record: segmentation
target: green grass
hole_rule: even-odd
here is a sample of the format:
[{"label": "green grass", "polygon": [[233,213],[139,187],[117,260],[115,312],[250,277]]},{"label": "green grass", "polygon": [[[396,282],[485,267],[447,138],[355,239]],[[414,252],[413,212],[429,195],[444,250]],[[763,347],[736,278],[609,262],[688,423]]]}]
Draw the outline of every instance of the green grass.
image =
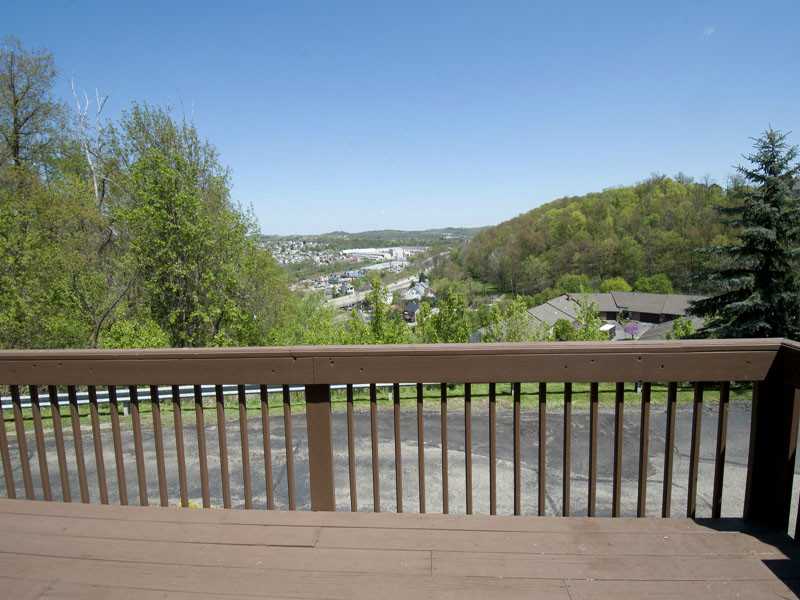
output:
[{"label": "green grass", "polygon": [[[539,385],[535,383],[521,384],[521,410],[531,410],[539,405]],[[574,383],[572,389],[572,409],[588,409],[590,384]],[[423,385],[423,406],[426,411],[439,411],[440,385]],[[489,404],[489,384],[471,384],[472,408],[477,411]],[[499,409],[511,409],[513,405],[512,384],[498,383],[496,387],[496,400]],[[564,385],[555,383],[547,385],[547,403],[550,408],[562,408],[564,401]],[[448,407],[454,409],[464,408],[464,384],[447,386]],[[614,406],[616,390],[615,383],[600,383],[599,388],[599,402],[602,408]],[[400,387],[400,404],[402,409],[415,409],[417,401],[415,387]],[[369,411],[369,389],[357,388],[353,390],[354,410]],[[746,384],[731,386],[731,402],[750,401],[752,394],[751,385]],[[346,412],[346,390],[333,390],[331,394],[332,412]],[[695,394],[692,384],[678,384],[677,403],[690,405]],[[183,398],[181,414],[185,425],[195,423],[195,409],[193,399]],[[651,404],[665,405],[668,387],[663,384],[652,384]],[[269,405],[271,416],[281,417],[283,413],[282,393],[270,393]],[[216,423],[216,404],[214,398],[206,397],[204,401],[204,421],[211,424]],[[172,401],[162,400],[161,407],[163,427],[172,426],[174,422]],[[378,387],[377,392],[377,405],[387,407],[393,405],[392,390],[388,387]],[[305,410],[303,393],[292,392],[290,402],[292,414],[302,414]],[[225,401],[226,420],[238,418],[238,401],[229,395]],[[249,417],[260,412],[260,398],[256,395],[248,395],[245,403]],[[43,428],[52,429],[51,409],[45,397],[41,397]],[[639,405],[641,397],[632,384],[625,384],[625,403]],[[143,424],[152,424],[152,406],[148,400],[141,400],[140,413]],[[83,427],[91,427],[89,405],[79,405],[80,422]],[[98,411],[101,424],[110,422],[111,404],[99,404]],[[703,401],[715,403],[718,399],[718,387],[707,384]],[[6,431],[14,432],[13,412],[7,408],[3,410]],[[60,410],[64,428],[70,428],[70,408],[62,405]],[[25,407],[22,411],[27,430],[32,430],[32,410]],[[129,420],[130,416],[119,415],[122,420]]]}]

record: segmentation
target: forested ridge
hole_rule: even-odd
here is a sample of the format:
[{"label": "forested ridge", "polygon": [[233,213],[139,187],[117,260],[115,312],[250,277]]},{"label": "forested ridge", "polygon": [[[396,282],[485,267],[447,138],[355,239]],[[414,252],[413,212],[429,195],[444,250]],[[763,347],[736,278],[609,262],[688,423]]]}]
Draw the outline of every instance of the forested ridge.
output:
[{"label": "forested ridge", "polygon": [[550,202],[496,226],[482,230],[464,248],[461,258],[464,267],[471,276],[497,286],[500,290],[532,295],[557,287],[558,280],[566,274],[584,275],[598,287],[602,281],[620,277],[631,283],[660,274],[666,275],[675,289],[684,292],[704,291],[703,282],[695,276],[702,271],[704,258],[698,250],[711,244],[725,243],[733,231],[722,223],[718,208],[727,205],[731,198],[724,188],[712,183],[697,183],[684,176],[674,177],[655,176],[635,185],[614,188],[578,197],[566,197]]}]

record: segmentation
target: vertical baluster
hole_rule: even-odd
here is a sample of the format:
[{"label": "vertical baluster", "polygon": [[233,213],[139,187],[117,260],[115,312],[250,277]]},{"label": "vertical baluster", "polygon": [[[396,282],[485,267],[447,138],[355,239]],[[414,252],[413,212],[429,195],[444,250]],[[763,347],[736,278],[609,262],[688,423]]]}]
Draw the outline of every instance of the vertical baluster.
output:
[{"label": "vertical baluster", "polygon": [[294,465],[293,454],[292,426],[291,395],[289,385],[283,385],[283,407],[284,429],[286,460],[287,478],[287,490],[289,506],[289,510],[295,510],[296,506],[295,497]]},{"label": "vertical baluster", "polygon": [[157,473],[159,492],[160,506],[168,506],[168,497],[166,475],[162,424],[161,415],[161,407],[159,389],[157,385],[151,385],[149,389],[150,403],[153,422],[155,447],[156,451]]},{"label": "vertical baluster", "polygon": [[176,448],[181,507],[189,507],[187,474],[186,469],[184,440],[181,403],[180,389],[178,385],[172,385],[171,387],[173,414]]},{"label": "vertical baluster", "polygon": [[217,425],[222,489],[223,497],[223,504],[224,508],[231,508],[231,502],[229,468],[225,416],[225,412],[223,386],[219,384],[215,385]]},{"label": "vertical baluster", "polygon": [[274,498],[271,447],[270,423],[269,410],[269,395],[267,385],[263,384],[260,387],[260,406],[261,410],[262,432],[263,450],[265,474],[266,495],[267,509],[271,510],[274,509]]},{"label": "vertical baluster", "polygon": [[620,517],[620,511],[621,485],[622,466],[624,410],[624,382],[617,382],[616,386],[615,401],[614,451],[613,456],[613,475],[612,498],[612,517]]},{"label": "vertical baluster", "polygon": [[417,398],[417,424],[418,446],[419,506],[420,514],[426,513],[425,478],[424,438],[424,408],[423,404],[424,394],[423,384],[418,382],[416,386]]},{"label": "vertical baluster", "polygon": [[130,385],[129,389],[130,411],[133,430],[139,494],[140,505],[145,506],[149,505],[145,466],[143,450],[143,445],[138,388],[134,385]]},{"label": "vertical baluster", "polygon": [[119,408],[116,390],[116,386],[110,385],[108,388],[110,407],[110,414],[112,426],[112,434],[114,446],[116,471],[118,490],[121,505],[127,505],[128,501],[127,486],[124,463],[124,458],[119,417]]},{"label": "vertical baluster", "polygon": [[79,480],[79,488],[82,503],[90,503],[84,456],[80,418],[76,389],[73,384],[68,387],[68,392],[73,439]]},{"label": "vertical baluster", "polygon": [[537,509],[539,517],[545,515],[546,489],[546,383],[542,382],[539,385],[539,390],[538,397],[539,401],[538,446],[538,490]]},{"label": "vertical baluster", "polygon": [[665,452],[662,513],[662,518],[669,518],[671,514],[671,504],[673,461],[673,450],[675,438],[676,411],[677,395],[677,382],[668,382],[667,401],[667,417],[665,441]]},{"label": "vertical baluster", "polygon": [[25,497],[30,500],[35,499],[28,452],[27,440],[24,426],[24,422],[18,385],[12,385],[10,388],[12,400],[12,408],[18,445],[18,453],[22,470]]},{"label": "vertical baluster", "polygon": [[724,474],[726,451],[727,425],[730,391],[730,383],[726,381],[720,384],[719,405],[719,411],[715,465],[714,482],[712,502],[712,518],[717,519],[721,517],[721,508]]},{"label": "vertical baluster", "polygon": [[393,383],[393,407],[394,429],[395,472],[396,486],[396,509],[398,513],[403,513],[403,494],[402,471],[402,454],[400,424],[401,415],[400,406],[400,387],[398,383]]},{"label": "vertical baluster", "polygon": [[702,413],[703,392],[704,387],[702,382],[695,382],[694,387],[693,414],[692,425],[692,433],[690,455],[690,463],[687,500],[687,518],[694,518],[696,513],[696,499],[698,475]]},{"label": "vertical baluster", "polygon": [[371,383],[369,388],[370,400],[371,447],[372,486],[373,488],[373,508],[374,512],[380,512],[380,492],[379,469],[378,442],[377,411],[377,391],[376,384]]},{"label": "vertical baluster", "polygon": [[205,429],[205,421],[203,401],[202,385],[194,385],[195,416],[200,476],[201,480],[201,489],[203,508],[210,508],[210,500],[209,477],[207,451]]},{"label": "vertical baluster", "polygon": [[466,383],[464,387],[465,415],[465,479],[466,483],[465,487],[466,495],[466,514],[470,515],[473,511],[472,469],[472,437],[471,414],[471,383]]},{"label": "vertical baluster", "polygon": [[518,382],[513,384],[513,440],[514,450],[513,454],[514,482],[514,515],[521,515],[521,384]]},{"label": "vertical baluster", "polygon": [[16,492],[15,483],[13,475],[12,465],[6,431],[5,420],[2,406],[2,402],[0,399],[0,456],[2,459],[3,469],[7,495],[9,499],[16,499]]},{"label": "vertical baluster", "polygon": [[347,384],[346,389],[346,408],[348,451],[348,466],[349,480],[350,502],[351,512],[357,512],[357,486],[355,458],[355,435],[353,397],[353,384]]},{"label": "vertical baluster", "polygon": [[248,423],[247,416],[246,395],[245,386],[242,384],[238,384],[237,389],[239,416],[239,421],[240,437],[242,457],[242,467],[244,491],[245,498],[244,499],[245,509],[252,509],[252,487],[249,454]]},{"label": "vertical baluster", "polygon": [[489,459],[490,477],[490,515],[496,515],[496,496],[497,492],[496,473],[497,466],[496,445],[496,383],[489,383],[489,451],[490,455]]},{"label": "vertical baluster", "polygon": [[38,386],[32,384],[29,388],[37,449],[38,462],[43,491],[43,496],[46,501],[52,501],[52,493],[50,481],[45,442],[40,403]]},{"label": "vertical baluster", "polygon": [[637,517],[644,517],[646,513],[647,477],[648,464],[649,442],[649,425],[651,394],[651,382],[643,382],[642,387],[641,416],[640,425],[639,471],[638,476]]},{"label": "vertical baluster", "polygon": [[48,392],[54,431],[59,468],[60,482],[62,493],[62,498],[64,502],[71,502],[71,494],[69,478],[67,467],[65,444],[63,433],[63,429],[57,387],[54,385],[48,385]]},{"label": "vertical baluster", "polygon": [[449,496],[448,473],[448,463],[447,408],[447,383],[442,383],[440,389],[441,395],[440,402],[441,424],[442,465],[442,492],[443,514],[449,514]]},{"label": "vertical baluster", "polygon": [[563,435],[564,441],[562,467],[562,516],[570,516],[571,484],[571,438],[572,426],[571,422],[572,412],[572,384],[569,382],[564,382],[564,426]]},{"label": "vertical baluster", "polygon": [[587,498],[588,502],[587,512],[588,516],[592,517],[596,516],[596,495],[597,473],[598,420],[599,406],[599,384],[593,381],[590,385],[590,436],[588,494]]},{"label": "vertical baluster", "polygon": [[102,440],[96,391],[96,387],[91,384],[88,388],[89,405],[92,429],[93,444],[100,500],[102,504],[108,504],[108,494]]}]

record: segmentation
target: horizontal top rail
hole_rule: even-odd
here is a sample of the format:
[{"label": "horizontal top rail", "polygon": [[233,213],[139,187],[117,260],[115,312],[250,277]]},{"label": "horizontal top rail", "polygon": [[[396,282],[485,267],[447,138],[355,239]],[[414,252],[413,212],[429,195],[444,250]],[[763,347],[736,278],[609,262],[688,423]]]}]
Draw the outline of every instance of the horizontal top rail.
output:
[{"label": "horizontal top rail", "polygon": [[396,381],[462,382],[533,381],[759,381],[764,379],[779,355],[800,358],[800,345],[780,338],[728,340],[689,340],[658,342],[563,342],[559,343],[336,346],[123,350],[32,350],[0,352],[0,384],[84,384],[107,385],[225,383],[264,384],[333,384]]}]

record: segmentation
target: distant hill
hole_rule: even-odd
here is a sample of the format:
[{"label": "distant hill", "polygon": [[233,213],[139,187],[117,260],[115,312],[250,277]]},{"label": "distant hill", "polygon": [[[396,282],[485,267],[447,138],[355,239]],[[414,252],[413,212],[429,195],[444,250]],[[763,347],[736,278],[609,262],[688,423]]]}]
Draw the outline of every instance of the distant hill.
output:
[{"label": "distant hill", "polygon": [[337,246],[359,246],[363,247],[401,245],[428,245],[469,240],[484,228],[468,228],[448,227],[442,228],[419,230],[399,230],[391,229],[354,232],[337,231],[315,235],[296,235],[280,236],[266,235],[262,236],[265,241],[287,239],[311,240],[331,243]]},{"label": "distant hill", "polygon": [[632,284],[640,277],[663,273],[671,279],[676,289],[685,292],[702,291],[702,284],[693,276],[699,271],[703,260],[696,250],[731,233],[722,224],[715,207],[729,202],[724,189],[714,183],[709,185],[664,177],[655,177],[635,185],[615,188],[578,197],[567,197],[550,202],[496,226],[483,229],[467,244],[462,256],[463,265],[472,276],[495,285],[502,290],[532,295],[553,287],[563,274],[585,274],[595,283],[613,277],[622,277]]}]

